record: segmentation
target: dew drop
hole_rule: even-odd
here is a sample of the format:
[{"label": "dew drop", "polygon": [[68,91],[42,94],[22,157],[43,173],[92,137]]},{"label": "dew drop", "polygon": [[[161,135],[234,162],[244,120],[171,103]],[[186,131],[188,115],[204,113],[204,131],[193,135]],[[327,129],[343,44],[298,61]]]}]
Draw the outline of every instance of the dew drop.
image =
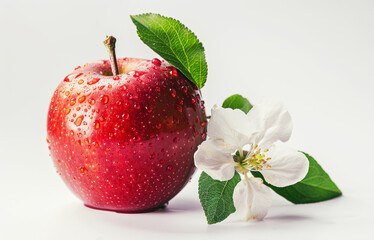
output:
[{"label": "dew drop", "polygon": [[115,76],[113,76],[113,80],[119,80],[121,78],[117,75]]},{"label": "dew drop", "polygon": [[164,159],[162,159],[158,162],[161,164],[163,164],[165,162]]},{"label": "dew drop", "polygon": [[89,85],[91,85],[95,84],[100,81],[100,78],[94,78],[90,81],[86,83]]},{"label": "dew drop", "polygon": [[72,99],[71,100],[70,104],[71,106],[75,105],[76,101],[76,99],[74,98]]},{"label": "dew drop", "polygon": [[75,78],[75,79],[83,75],[83,73],[80,73],[76,75]]},{"label": "dew drop", "polygon": [[140,105],[139,104],[135,102],[134,105],[135,110],[136,109],[140,109]]},{"label": "dew drop", "polygon": [[125,112],[122,114],[122,118],[126,120],[129,120],[130,117],[129,113]]},{"label": "dew drop", "polygon": [[68,114],[70,113],[71,109],[66,109],[65,113]]},{"label": "dew drop", "polygon": [[172,97],[176,97],[176,91],[173,89],[169,89],[170,93]]},{"label": "dew drop", "polygon": [[80,167],[79,171],[80,170],[81,175],[84,175],[86,172],[86,168],[84,167]]},{"label": "dew drop", "polygon": [[84,96],[81,97],[77,100],[81,103],[85,101],[86,97]]},{"label": "dew drop", "polygon": [[80,84],[84,83],[84,80],[80,79],[78,82],[78,84]]},{"label": "dew drop", "polygon": [[177,111],[182,112],[182,107],[180,105],[176,105],[176,107]]},{"label": "dew drop", "polygon": [[152,59],[152,64],[157,65],[155,66],[160,66],[161,65],[161,61],[159,59],[155,58]]},{"label": "dew drop", "polygon": [[100,123],[97,119],[94,123],[95,129],[99,129],[100,127]]},{"label": "dew drop", "polygon": [[187,88],[184,86],[181,87],[183,92],[186,93],[187,93]]},{"label": "dew drop", "polygon": [[201,125],[203,128],[206,124],[206,122],[204,121],[203,122],[202,120]]},{"label": "dew drop", "polygon": [[153,106],[151,105],[149,105],[145,107],[150,114],[153,110]]},{"label": "dew drop", "polygon": [[175,137],[173,140],[174,143],[177,143],[178,141],[178,137]]},{"label": "dew drop", "polygon": [[68,92],[67,90],[65,93],[66,96],[69,96],[70,94],[69,90]]},{"label": "dew drop", "polygon": [[145,72],[137,71],[136,70],[133,76],[135,77],[139,77],[145,74]]},{"label": "dew drop", "polygon": [[89,102],[91,105],[95,104],[95,100],[94,99],[90,99]]},{"label": "dew drop", "polygon": [[76,120],[74,124],[77,126],[80,126],[84,118],[84,116],[82,115],[80,116],[76,119]]},{"label": "dew drop", "polygon": [[175,69],[172,70],[172,75],[176,77],[177,75],[178,77],[178,71]]},{"label": "dew drop", "polygon": [[100,102],[105,105],[106,104],[108,103],[109,99],[110,98],[106,95],[101,95],[100,98]]},{"label": "dew drop", "polygon": [[156,128],[159,129],[161,129],[162,125],[163,124],[159,123],[157,125],[156,123]]},{"label": "dew drop", "polygon": [[74,131],[72,129],[70,132],[70,135],[74,135]]},{"label": "dew drop", "polygon": [[170,165],[168,165],[166,169],[169,171],[173,170],[172,169],[172,166]]}]

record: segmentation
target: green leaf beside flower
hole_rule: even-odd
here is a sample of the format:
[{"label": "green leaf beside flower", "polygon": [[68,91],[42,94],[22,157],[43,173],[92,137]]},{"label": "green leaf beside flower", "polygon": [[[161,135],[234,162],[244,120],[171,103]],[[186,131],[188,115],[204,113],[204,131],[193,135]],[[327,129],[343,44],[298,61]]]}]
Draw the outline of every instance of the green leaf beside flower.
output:
[{"label": "green leaf beside flower", "polygon": [[252,172],[253,176],[262,178],[264,180],[264,184],[286,199],[293,203],[298,204],[307,203],[311,203],[323,201],[335,198],[343,194],[342,193],[326,172],[322,168],[313,157],[305,153],[304,153],[309,161],[309,170],[307,174],[303,180],[293,185],[281,188],[273,186],[266,182],[260,172]]},{"label": "green leaf beside flower", "polygon": [[227,181],[221,181],[215,180],[203,171],[199,179],[199,195],[200,201],[206,216],[208,224],[212,224],[220,222],[227,218],[231,213],[235,212],[235,209],[233,201],[233,193],[235,186],[239,183],[241,179],[239,174],[235,173],[234,177]]},{"label": "green leaf beside flower", "polygon": [[245,98],[238,94],[236,94],[231,96],[225,100],[222,106],[224,108],[239,109],[243,111],[243,112],[247,114],[252,108],[253,107],[249,101]]},{"label": "green leaf beside flower", "polygon": [[149,13],[145,14],[135,15],[130,16],[134,24],[136,25],[138,34],[142,41],[154,51],[177,68],[188,78],[200,88],[204,86],[207,76],[207,63],[205,57],[204,48],[201,42],[197,39],[196,35],[181,23],[179,21],[169,17],[165,17],[158,14]]}]

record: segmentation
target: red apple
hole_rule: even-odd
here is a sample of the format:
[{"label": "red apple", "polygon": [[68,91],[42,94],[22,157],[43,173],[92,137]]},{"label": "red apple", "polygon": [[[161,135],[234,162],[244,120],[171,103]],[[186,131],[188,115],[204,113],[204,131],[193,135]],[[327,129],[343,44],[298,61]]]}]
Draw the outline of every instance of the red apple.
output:
[{"label": "red apple", "polygon": [[113,77],[110,61],[104,60],[78,67],[62,81],[54,93],[49,107],[47,126],[49,150],[58,172],[67,185],[86,205],[94,208],[124,212],[140,212],[149,211],[165,204],[185,186],[195,169],[193,161],[194,152],[205,137],[206,129],[206,118],[198,87],[172,66],[157,59],[149,60],[125,58],[117,60],[119,74]]}]

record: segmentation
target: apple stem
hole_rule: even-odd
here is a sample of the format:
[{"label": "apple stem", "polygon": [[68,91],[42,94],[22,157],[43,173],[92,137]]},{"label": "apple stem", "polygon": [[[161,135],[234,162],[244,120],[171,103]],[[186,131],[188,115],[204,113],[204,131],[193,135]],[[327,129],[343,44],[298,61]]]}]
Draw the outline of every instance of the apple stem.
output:
[{"label": "apple stem", "polygon": [[118,66],[115,52],[115,48],[116,38],[112,36],[107,36],[107,37],[104,41],[104,45],[106,46],[109,53],[110,60],[111,66],[112,71],[113,75],[114,76],[119,74]]}]

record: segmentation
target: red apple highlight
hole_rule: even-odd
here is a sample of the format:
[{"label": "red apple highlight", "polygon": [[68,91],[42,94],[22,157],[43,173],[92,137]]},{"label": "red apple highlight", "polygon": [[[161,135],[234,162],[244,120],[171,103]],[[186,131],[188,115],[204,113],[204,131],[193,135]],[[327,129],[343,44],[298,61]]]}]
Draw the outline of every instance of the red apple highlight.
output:
[{"label": "red apple highlight", "polygon": [[140,212],[149,211],[165,204],[183,188],[195,170],[193,156],[199,144],[204,140],[206,131],[206,119],[204,109],[197,86],[170,65],[157,59],[149,60],[126,58],[117,60],[119,75],[113,76],[110,61],[100,61],[79,67],[64,79],[53,94],[48,114],[47,128],[50,153],[59,174],[70,189],[88,206],[95,208],[123,212]]}]

